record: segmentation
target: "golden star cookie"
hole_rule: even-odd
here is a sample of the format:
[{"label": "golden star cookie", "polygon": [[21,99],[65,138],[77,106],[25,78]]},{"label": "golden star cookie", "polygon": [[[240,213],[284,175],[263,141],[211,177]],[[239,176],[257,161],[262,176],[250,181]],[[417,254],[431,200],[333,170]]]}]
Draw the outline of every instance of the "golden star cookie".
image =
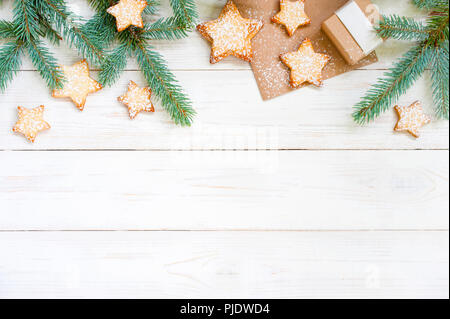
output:
[{"label": "golden star cookie", "polygon": [[146,87],[147,88],[139,88],[135,82],[130,81],[127,93],[119,97],[118,100],[127,106],[129,111],[130,118],[133,119],[137,116],[137,114],[143,111],[148,112],[155,112],[154,106],[151,101],[151,96],[152,92],[150,88]]},{"label": "golden star cookie", "polygon": [[18,108],[18,120],[13,129],[14,132],[23,134],[29,141],[33,143],[36,137],[38,132],[45,130],[50,129],[50,125],[44,121],[43,116],[44,108],[46,108],[42,105],[31,110],[20,106]]},{"label": "golden star cookie", "polygon": [[292,36],[298,28],[298,27],[306,25],[311,23],[310,18],[306,15],[305,11],[305,7],[304,0],[298,0],[294,1],[288,0],[280,0],[280,12],[272,18],[272,22],[284,25],[286,28],[289,36]]},{"label": "golden star cookie", "polygon": [[147,7],[148,4],[146,0],[121,0],[118,4],[107,9],[107,12],[115,17],[116,19],[117,30],[120,32],[126,29],[131,25],[141,28],[145,27],[144,26],[142,15],[143,10]]},{"label": "golden star cookie", "polygon": [[56,98],[64,98],[69,97],[81,111],[83,111],[86,101],[87,96],[92,93],[94,93],[102,89],[102,85],[96,81],[92,79],[89,75],[89,67],[87,61],[83,60],[72,66],[64,66],[60,67],[64,74],[66,81],[62,89],[56,89],[52,91],[52,96]]},{"label": "golden star cookie", "polygon": [[303,83],[308,82],[317,86],[322,86],[322,71],[330,59],[330,57],[324,54],[316,53],[309,39],[305,39],[297,51],[283,54],[280,57],[283,63],[287,65],[291,70],[290,83],[293,88],[299,88]]},{"label": "golden star cookie", "polygon": [[412,105],[404,107],[405,106],[395,106],[394,108],[397,112],[399,117],[399,121],[394,129],[396,131],[406,131],[413,135],[413,136],[417,138],[420,136],[419,132],[419,128],[431,122],[431,118],[425,114],[420,102],[421,101],[415,101]]},{"label": "golden star cookie", "polygon": [[253,52],[251,42],[252,38],[258,33],[263,26],[263,22],[255,19],[246,19],[242,17],[233,1],[229,0],[226,4],[221,13],[218,19],[197,25],[197,30],[209,41],[212,43],[211,56],[211,63],[216,63],[225,58],[231,55],[235,56],[246,61],[252,62]]}]

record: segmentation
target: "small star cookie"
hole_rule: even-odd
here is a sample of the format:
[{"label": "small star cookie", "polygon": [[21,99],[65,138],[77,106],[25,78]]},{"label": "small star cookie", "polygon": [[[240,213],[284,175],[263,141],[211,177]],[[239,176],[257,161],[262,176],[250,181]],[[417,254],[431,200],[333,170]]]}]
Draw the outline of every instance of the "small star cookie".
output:
[{"label": "small star cookie", "polygon": [[151,96],[152,92],[150,88],[146,87],[147,88],[139,88],[135,82],[130,81],[127,93],[119,97],[118,100],[123,103],[128,107],[130,118],[133,119],[137,116],[137,114],[143,111],[148,112],[155,112],[154,106],[151,101]]},{"label": "small star cookie", "polygon": [[44,121],[43,116],[44,108],[46,108],[42,105],[31,110],[20,106],[18,108],[18,121],[13,128],[14,132],[23,134],[30,142],[34,143],[36,137],[38,132],[45,130],[50,129],[50,125]]},{"label": "small star cookie", "polygon": [[293,88],[299,88],[303,83],[308,82],[317,86],[322,86],[322,71],[330,59],[330,57],[324,54],[315,53],[311,42],[309,39],[305,39],[297,51],[283,54],[280,57],[283,63],[287,65],[291,70],[290,83]]},{"label": "small star cookie", "polygon": [[399,120],[394,130],[397,131],[406,131],[413,135],[413,136],[417,138],[420,136],[419,132],[419,128],[431,122],[431,118],[425,114],[420,102],[421,101],[415,101],[412,105],[404,107],[405,106],[395,106],[394,108],[397,112],[399,116]]},{"label": "small star cookie", "polygon": [[94,93],[102,89],[102,85],[96,81],[89,77],[89,67],[87,61],[83,60],[72,66],[64,66],[60,67],[64,74],[66,81],[62,89],[56,89],[52,91],[52,96],[56,98],[61,98],[70,97],[80,111],[83,111],[86,101],[87,96],[91,93]]},{"label": "small star cookie", "polygon": [[218,19],[203,23],[198,25],[197,29],[206,39],[212,43],[211,58],[211,63],[216,63],[225,58],[232,55],[249,62],[252,62],[253,52],[251,42],[252,38],[258,33],[263,26],[263,22],[255,19],[246,19],[242,17],[233,1],[229,0],[226,4]]},{"label": "small star cookie", "polygon": [[284,25],[286,28],[289,36],[292,36],[298,28],[298,27],[310,24],[311,22],[310,18],[306,15],[305,11],[305,7],[304,0],[298,0],[294,1],[288,0],[280,0],[280,12],[272,18],[272,22]]},{"label": "small star cookie", "polygon": [[141,28],[145,27],[142,18],[142,13],[148,4],[146,0],[121,0],[118,4],[107,9],[107,12],[115,17],[116,19],[117,30],[120,32],[126,29],[131,25]]}]

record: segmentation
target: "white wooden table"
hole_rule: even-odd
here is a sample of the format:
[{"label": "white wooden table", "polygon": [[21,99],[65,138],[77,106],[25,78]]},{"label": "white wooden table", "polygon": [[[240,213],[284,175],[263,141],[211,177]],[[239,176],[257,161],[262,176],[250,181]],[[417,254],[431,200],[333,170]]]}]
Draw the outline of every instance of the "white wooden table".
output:
[{"label": "white wooden table", "polygon": [[[192,128],[176,127],[157,103],[157,114],[142,114],[134,121],[129,120],[126,108],[115,100],[123,93],[129,80],[145,83],[133,60],[116,85],[90,97],[85,112],[79,112],[69,101],[53,99],[28,59],[6,93],[0,95],[0,297],[141,297],[145,298],[244,297],[258,298],[349,297],[449,297],[449,159],[448,121],[439,121],[425,127],[419,140],[392,131],[397,117],[391,110],[366,127],[355,126],[350,116],[352,107],[366,90],[408,46],[403,43],[389,42],[379,49],[380,63],[330,80],[322,90],[307,88],[268,102],[262,102],[248,64],[232,58],[213,66],[208,63],[209,46],[195,31],[187,40],[155,43],[194,102],[198,115]],[[47,105],[46,118],[53,128],[40,135],[34,145],[10,131],[16,120],[16,106],[35,107],[41,104]],[[429,78],[425,77],[399,101],[405,105],[419,98],[432,113]],[[376,0],[383,12],[421,16],[408,1]],[[226,0],[198,0],[201,20],[209,20],[217,16]],[[61,47],[57,50],[60,63],[71,64],[79,59],[73,51]],[[83,0],[73,0],[73,6],[84,15],[90,15]],[[0,6],[1,17],[11,17],[9,0]]]}]

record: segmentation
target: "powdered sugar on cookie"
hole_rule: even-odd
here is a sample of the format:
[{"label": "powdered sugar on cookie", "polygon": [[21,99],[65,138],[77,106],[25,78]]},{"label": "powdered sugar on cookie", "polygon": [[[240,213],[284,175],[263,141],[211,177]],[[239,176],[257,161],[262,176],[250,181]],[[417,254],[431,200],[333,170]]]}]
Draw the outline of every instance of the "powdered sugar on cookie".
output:
[{"label": "powdered sugar on cookie", "polygon": [[303,83],[308,82],[317,86],[322,86],[322,71],[331,58],[327,55],[318,53],[315,52],[311,42],[309,39],[305,39],[302,43],[298,51],[284,54],[280,56],[282,62],[286,64],[291,70],[290,83],[293,88],[299,88]]},{"label": "powdered sugar on cookie", "polygon": [[45,130],[50,129],[50,125],[43,119],[44,108],[46,108],[42,105],[31,110],[20,106],[18,108],[18,116],[19,118],[13,129],[14,132],[23,134],[29,141],[33,143],[36,137],[39,132]]},{"label": "powdered sugar on cookie", "polygon": [[289,35],[292,36],[299,27],[302,26],[307,25],[311,23],[310,19],[305,12],[305,5],[304,0],[298,0],[294,1],[288,0],[280,0],[280,12],[272,18],[272,22],[284,25]]}]

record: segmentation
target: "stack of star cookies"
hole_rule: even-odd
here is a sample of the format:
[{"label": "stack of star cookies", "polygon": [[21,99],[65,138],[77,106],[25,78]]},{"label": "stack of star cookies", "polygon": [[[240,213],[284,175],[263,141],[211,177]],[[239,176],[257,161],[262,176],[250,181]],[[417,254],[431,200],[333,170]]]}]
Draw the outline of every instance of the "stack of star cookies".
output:
[{"label": "stack of star cookies", "polygon": [[[229,56],[233,55],[243,60],[251,62],[253,57],[253,53],[251,41],[263,27],[263,22],[256,19],[247,19],[242,17],[238,9],[232,0],[228,0],[219,17],[215,20],[203,23],[197,26],[198,31],[211,43],[211,63],[216,63]],[[291,70],[291,79],[290,83],[293,88],[297,88],[306,82],[319,86],[322,84],[322,71],[330,59],[327,55],[314,52],[312,44],[309,39],[305,39],[301,44],[298,51],[284,54],[280,57],[282,62],[286,64]],[[280,12],[273,17],[272,22],[284,25],[289,35],[292,36],[299,27],[310,24],[311,20],[307,15],[305,11],[305,0],[280,0]]]}]

